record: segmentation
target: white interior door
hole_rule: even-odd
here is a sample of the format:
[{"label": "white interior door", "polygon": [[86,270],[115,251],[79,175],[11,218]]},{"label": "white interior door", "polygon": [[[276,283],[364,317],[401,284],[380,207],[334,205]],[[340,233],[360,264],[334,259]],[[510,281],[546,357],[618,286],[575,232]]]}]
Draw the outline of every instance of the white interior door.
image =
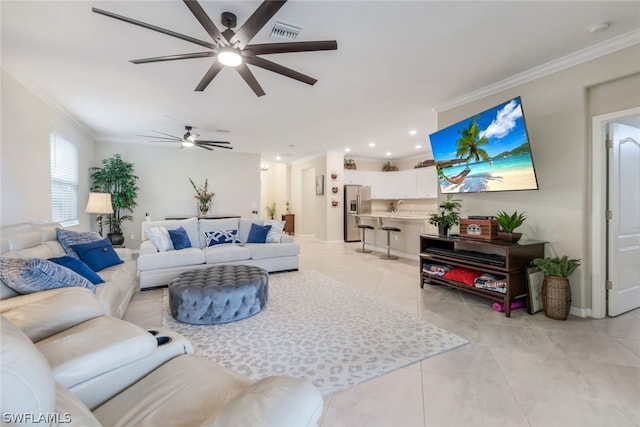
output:
[{"label": "white interior door", "polygon": [[617,123],[610,123],[610,137],[613,143],[609,158],[609,196],[608,205],[612,215],[608,225],[607,277],[611,284],[607,297],[608,303],[608,316],[615,316],[640,306],[640,129]]}]

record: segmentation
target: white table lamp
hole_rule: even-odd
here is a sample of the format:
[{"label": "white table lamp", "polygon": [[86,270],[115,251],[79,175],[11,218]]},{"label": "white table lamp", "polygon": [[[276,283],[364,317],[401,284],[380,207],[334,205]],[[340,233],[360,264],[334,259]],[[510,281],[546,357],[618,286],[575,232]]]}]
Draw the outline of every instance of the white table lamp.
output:
[{"label": "white table lamp", "polygon": [[90,192],[88,202],[85,211],[87,213],[94,213],[99,214],[98,218],[99,224],[99,229],[98,231],[101,236],[103,231],[102,226],[102,214],[109,214],[114,212],[111,199],[111,193],[98,193]]}]

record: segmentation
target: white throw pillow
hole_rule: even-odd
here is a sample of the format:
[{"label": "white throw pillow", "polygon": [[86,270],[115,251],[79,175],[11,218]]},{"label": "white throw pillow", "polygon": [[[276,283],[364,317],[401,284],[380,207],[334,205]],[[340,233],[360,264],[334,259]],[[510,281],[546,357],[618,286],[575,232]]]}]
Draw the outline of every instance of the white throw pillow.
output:
[{"label": "white throw pillow", "polygon": [[164,251],[173,250],[174,248],[168,231],[165,227],[161,226],[162,227],[153,227],[145,229],[145,235],[154,245],[160,252]]},{"label": "white throw pillow", "polygon": [[266,220],[263,225],[271,225],[271,229],[269,231],[266,238],[266,243],[280,243],[285,223],[284,221],[272,220]]}]

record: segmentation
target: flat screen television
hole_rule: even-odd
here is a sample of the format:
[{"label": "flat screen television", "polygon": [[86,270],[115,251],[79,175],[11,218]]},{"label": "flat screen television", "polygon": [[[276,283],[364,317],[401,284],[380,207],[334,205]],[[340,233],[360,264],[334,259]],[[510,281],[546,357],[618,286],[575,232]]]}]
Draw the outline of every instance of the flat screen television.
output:
[{"label": "flat screen television", "polygon": [[459,193],[523,190],[538,190],[538,185],[520,97],[517,97],[438,131],[430,135],[431,148],[438,172],[438,178],[441,192],[445,194]]}]

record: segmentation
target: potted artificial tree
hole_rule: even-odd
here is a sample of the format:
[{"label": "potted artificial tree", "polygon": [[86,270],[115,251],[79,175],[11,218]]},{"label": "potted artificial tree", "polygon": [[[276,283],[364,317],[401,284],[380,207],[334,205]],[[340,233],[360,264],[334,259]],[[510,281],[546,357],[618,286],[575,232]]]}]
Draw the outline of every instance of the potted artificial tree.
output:
[{"label": "potted artificial tree", "polygon": [[344,159],[344,168],[353,170],[357,169],[357,166],[354,160],[352,159]]},{"label": "potted artificial tree", "polygon": [[134,167],[133,163],[127,162],[122,159],[120,154],[115,154],[110,158],[102,159],[102,167],[94,167],[90,168],[91,191],[96,192],[110,193],[114,212],[107,216],[106,222],[109,227],[108,237],[113,245],[122,245],[124,242],[124,236],[122,232],[122,222],[128,220],[133,220],[133,216],[126,212],[132,213],[136,205],[137,192],[139,189],[136,184],[138,178],[134,173]]},{"label": "potted artificial tree", "polygon": [[568,278],[580,265],[581,259],[570,259],[566,256],[559,258],[557,257],[537,258],[532,261],[545,275],[542,287],[542,300],[544,312],[547,317],[557,320],[566,320],[571,306],[571,290]]},{"label": "potted artificial tree", "polygon": [[503,211],[496,214],[496,220],[500,228],[498,232],[498,238],[501,240],[512,243],[516,243],[522,237],[522,233],[515,233],[514,230],[523,224],[526,219],[525,212],[519,214],[517,211],[510,215]]},{"label": "potted artificial tree", "polygon": [[450,228],[454,225],[459,223],[460,216],[461,200],[457,199],[452,199],[452,195],[450,193],[445,200],[439,205],[439,212],[430,215],[429,223],[438,227],[439,235],[447,236]]},{"label": "potted artificial tree", "polygon": [[274,201],[272,204],[268,205],[265,207],[267,215],[268,215],[269,219],[273,220],[275,218],[276,212],[276,204]]}]

